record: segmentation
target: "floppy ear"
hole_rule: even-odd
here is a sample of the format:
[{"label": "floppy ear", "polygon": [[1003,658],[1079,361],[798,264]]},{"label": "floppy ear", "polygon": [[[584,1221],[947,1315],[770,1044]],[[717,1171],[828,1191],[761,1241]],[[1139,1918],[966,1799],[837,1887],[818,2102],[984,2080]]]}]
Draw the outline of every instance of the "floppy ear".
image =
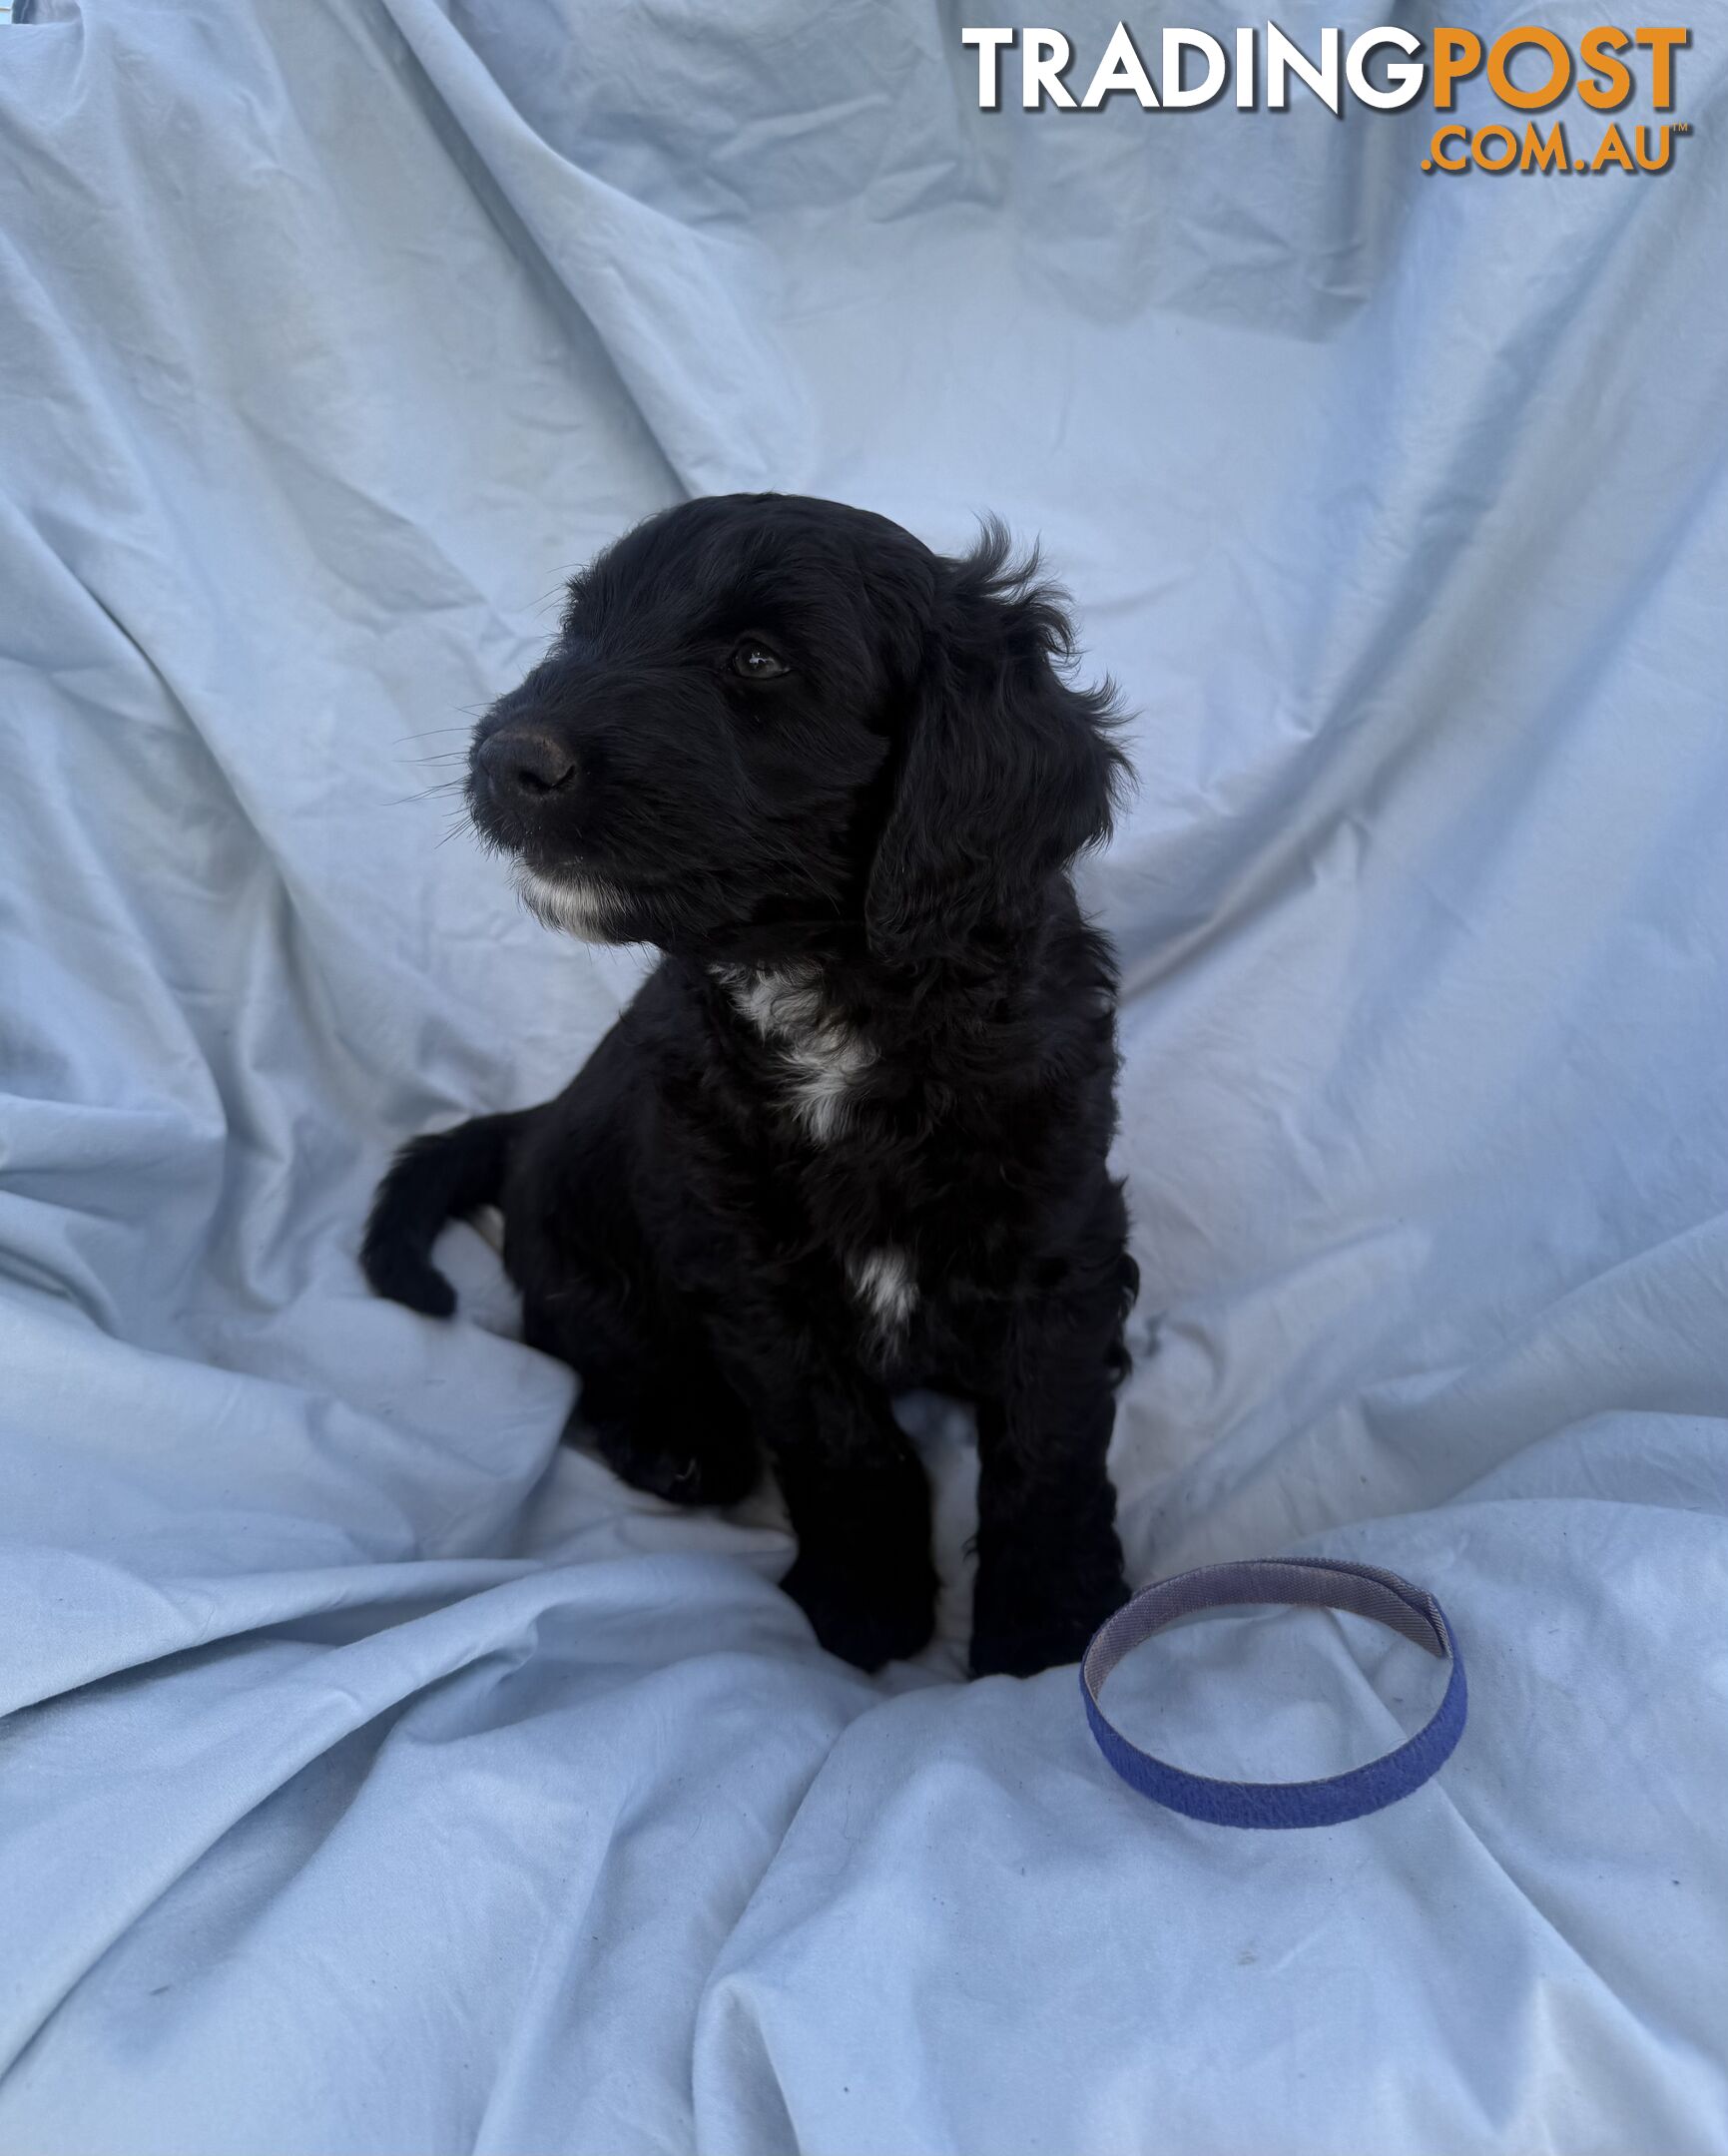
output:
[{"label": "floppy ear", "polygon": [[908,710],[892,799],[867,882],[864,915],[869,950],[883,964],[916,965],[960,954],[968,945],[990,947],[1035,919],[1051,878],[1084,847],[1108,836],[1113,796],[1129,767],[1107,736],[1116,719],[1111,683],[1078,690],[1061,672],[1073,654],[1073,632],[1059,591],[1037,582],[1037,553],[1016,566],[1007,529],[992,518],[971,557],[943,564],[942,587]]}]

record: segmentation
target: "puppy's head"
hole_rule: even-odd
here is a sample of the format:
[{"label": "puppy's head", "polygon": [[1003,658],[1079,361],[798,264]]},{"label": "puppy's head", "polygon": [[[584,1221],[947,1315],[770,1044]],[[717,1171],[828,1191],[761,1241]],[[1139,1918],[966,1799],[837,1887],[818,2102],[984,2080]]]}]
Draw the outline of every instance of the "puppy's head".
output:
[{"label": "puppy's head", "polygon": [[1107,828],[1110,793],[1122,760],[1107,741],[1108,691],[1077,692],[1057,671],[1071,649],[1067,621],[1054,597],[1008,564],[1006,533],[991,525],[971,558],[947,561],[886,520],[837,503],[760,494],[698,500],[664,512],[617,542],[572,582],[564,624],[548,655],[476,728],[467,790],[481,837],[513,855],[522,895],[544,920],[600,941],[646,941],[701,957],[758,959],[831,948],[913,966],[1025,916],[1059,867]]}]

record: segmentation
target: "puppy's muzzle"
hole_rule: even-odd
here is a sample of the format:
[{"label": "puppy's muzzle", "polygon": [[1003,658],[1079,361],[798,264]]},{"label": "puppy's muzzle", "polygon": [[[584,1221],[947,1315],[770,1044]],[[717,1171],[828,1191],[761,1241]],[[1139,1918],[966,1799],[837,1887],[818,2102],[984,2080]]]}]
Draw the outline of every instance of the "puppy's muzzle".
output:
[{"label": "puppy's muzzle", "polygon": [[508,725],[489,736],[477,749],[475,763],[481,782],[500,806],[521,809],[533,808],[550,797],[570,790],[578,771],[574,755],[547,730],[529,725]]}]

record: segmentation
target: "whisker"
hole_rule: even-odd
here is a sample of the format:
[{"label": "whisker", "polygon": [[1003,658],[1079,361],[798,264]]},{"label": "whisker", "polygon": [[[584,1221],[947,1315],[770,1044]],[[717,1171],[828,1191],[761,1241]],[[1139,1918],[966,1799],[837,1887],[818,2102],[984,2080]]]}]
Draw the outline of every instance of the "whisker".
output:
[{"label": "whisker", "polygon": [[414,793],[383,803],[382,807],[397,807],[425,801],[441,794],[448,794],[460,791],[465,783],[459,779],[451,779],[433,785]]}]

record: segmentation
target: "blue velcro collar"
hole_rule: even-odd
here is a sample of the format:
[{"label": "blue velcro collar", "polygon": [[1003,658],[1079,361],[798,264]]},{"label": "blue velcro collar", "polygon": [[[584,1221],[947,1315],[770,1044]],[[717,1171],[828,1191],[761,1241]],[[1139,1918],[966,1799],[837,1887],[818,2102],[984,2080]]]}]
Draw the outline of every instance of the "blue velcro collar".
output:
[{"label": "blue velcro collar", "polygon": [[[1375,1812],[1409,1795],[1436,1773],[1454,1749],[1465,1723],[1467,1696],[1463,1665],[1448,1621],[1434,1597],[1392,1572],[1345,1561],[1296,1558],[1223,1563],[1180,1574],[1140,1591],[1095,1633],[1079,1669],[1087,1716],[1097,1744],[1118,1775],[1141,1794],[1188,1817],[1215,1824],[1249,1828],[1301,1828],[1337,1824]],[[1195,1775],[1156,1759],[1129,1742],[1104,1716],[1098,1699],[1104,1681],[1124,1656],[1178,1617],[1221,1606],[1269,1602],[1337,1608],[1383,1623],[1451,1666],[1440,1707],[1423,1729],[1397,1749],[1359,1768],[1327,1779],[1291,1783],[1237,1783]]]}]

